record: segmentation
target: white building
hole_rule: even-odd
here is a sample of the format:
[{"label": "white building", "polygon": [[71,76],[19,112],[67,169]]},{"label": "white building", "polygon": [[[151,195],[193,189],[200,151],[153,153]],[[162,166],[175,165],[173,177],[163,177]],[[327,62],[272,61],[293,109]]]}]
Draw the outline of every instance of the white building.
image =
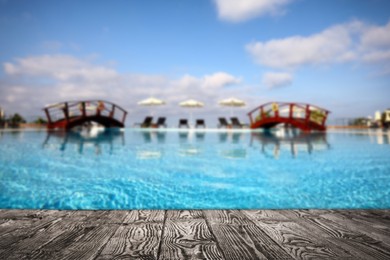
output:
[{"label": "white building", "polygon": [[381,122],[381,116],[382,118],[381,113],[381,111],[376,111],[375,113],[375,117],[374,118],[376,122]]},{"label": "white building", "polygon": [[386,123],[390,123],[390,108],[388,109],[383,112],[384,114],[384,122]]}]

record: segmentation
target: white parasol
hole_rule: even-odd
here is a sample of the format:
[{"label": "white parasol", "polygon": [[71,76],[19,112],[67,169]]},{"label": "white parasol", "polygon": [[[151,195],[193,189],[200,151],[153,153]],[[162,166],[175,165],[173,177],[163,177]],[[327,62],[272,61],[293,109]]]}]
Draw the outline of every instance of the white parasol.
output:
[{"label": "white parasol", "polygon": [[[179,105],[183,107],[194,108],[200,108],[204,106],[205,105],[201,102],[191,99],[184,101],[179,103]],[[192,122],[192,111],[190,114],[190,122]]]},{"label": "white parasol", "polygon": [[243,101],[239,99],[233,98],[227,98],[229,99],[225,99],[219,102],[219,105],[224,106],[229,106],[230,108],[230,115],[232,116],[233,114],[232,107],[242,107],[246,105],[247,104]]},{"label": "white parasol", "polygon": [[[137,103],[138,105],[147,106],[155,106],[164,105],[165,103],[165,102],[159,99],[152,97],[145,99]],[[150,112],[151,116],[153,114],[152,111]]]}]

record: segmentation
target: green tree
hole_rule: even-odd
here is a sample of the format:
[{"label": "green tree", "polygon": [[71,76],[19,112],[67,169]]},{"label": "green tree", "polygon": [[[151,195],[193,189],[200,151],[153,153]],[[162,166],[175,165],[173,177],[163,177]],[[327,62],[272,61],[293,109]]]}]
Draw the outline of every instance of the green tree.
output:
[{"label": "green tree", "polygon": [[33,123],[38,124],[45,124],[48,122],[46,120],[41,117],[40,117],[33,122]]},{"label": "green tree", "polygon": [[10,127],[20,127],[18,126],[22,123],[26,123],[26,121],[20,114],[16,113],[14,115],[10,116],[8,120]]},{"label": "green tree", "polygon": [[367,118],[361,117],[353,119],[350,123],[351,126],[366,126],[367,124]]}]

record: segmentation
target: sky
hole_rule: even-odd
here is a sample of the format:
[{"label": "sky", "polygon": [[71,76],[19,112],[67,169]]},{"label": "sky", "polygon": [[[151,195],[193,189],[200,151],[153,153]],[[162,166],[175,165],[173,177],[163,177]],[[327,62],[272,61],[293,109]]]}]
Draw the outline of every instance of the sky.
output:
[{"label": "sky", "polygon": [[[195,99],[204,103],[204,107],[192,110],[195,117],[216,121],[216,117],[229,115],[229,108],[219,106],[217,101],[232,97],[244,100],[247,106],[234,109],[234,114],[247,122],[247,112],[266,102],[274,101],[310,103],[330,110],[332,118],[347,118],[374,115],[375,111],[387,109],[390,105],[390,0],[171,0],[167,1],[155,0],[110,1],[106,0],[66,1],[38,0],[0,0],[0,105],[7,114],[19,113],[29,119],[44,115],[42,109],[45,105],[70,100],[103,99],[116,103],[128,111],[128,123],[133,124],[152,112],[155,116],[166,116],[171,125],[178,117],[186,117],[191,110],[177,106],[179,102],[188,99]],[[137,102],[152,96],[166,101],[166,106],[153,108],[138,106]]]}]

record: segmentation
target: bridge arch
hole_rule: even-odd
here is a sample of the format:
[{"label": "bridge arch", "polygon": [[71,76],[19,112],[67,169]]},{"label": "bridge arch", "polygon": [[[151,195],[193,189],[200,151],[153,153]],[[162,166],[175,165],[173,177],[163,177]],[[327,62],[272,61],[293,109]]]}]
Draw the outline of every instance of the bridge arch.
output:
[{"label": "bridge arch", "polygon": [[325,131],[326,127],[325,125],[327,117],[330,112],[327,110],[314,105],[302,103],[274,102],[269,102],[258,107],[249,112],[248,115],[250,119],[250,126],[252,129],[259,128],[263,128],[267,129],[283,123],[300,129],[303,131],[308,132],[313,130],[320,131]]},{"label": "bridge arch", "polygon": [[47,127],[49,129],[63,129],[68,130],[74,127],[83,125],[87,122],[95,122],[107,127],[124,127],[125,120],[128,112],[116,104],[102,100],[85,100],[83,101],[67,101],[46,106],[43,110],[45,111],[48,120]]}]

